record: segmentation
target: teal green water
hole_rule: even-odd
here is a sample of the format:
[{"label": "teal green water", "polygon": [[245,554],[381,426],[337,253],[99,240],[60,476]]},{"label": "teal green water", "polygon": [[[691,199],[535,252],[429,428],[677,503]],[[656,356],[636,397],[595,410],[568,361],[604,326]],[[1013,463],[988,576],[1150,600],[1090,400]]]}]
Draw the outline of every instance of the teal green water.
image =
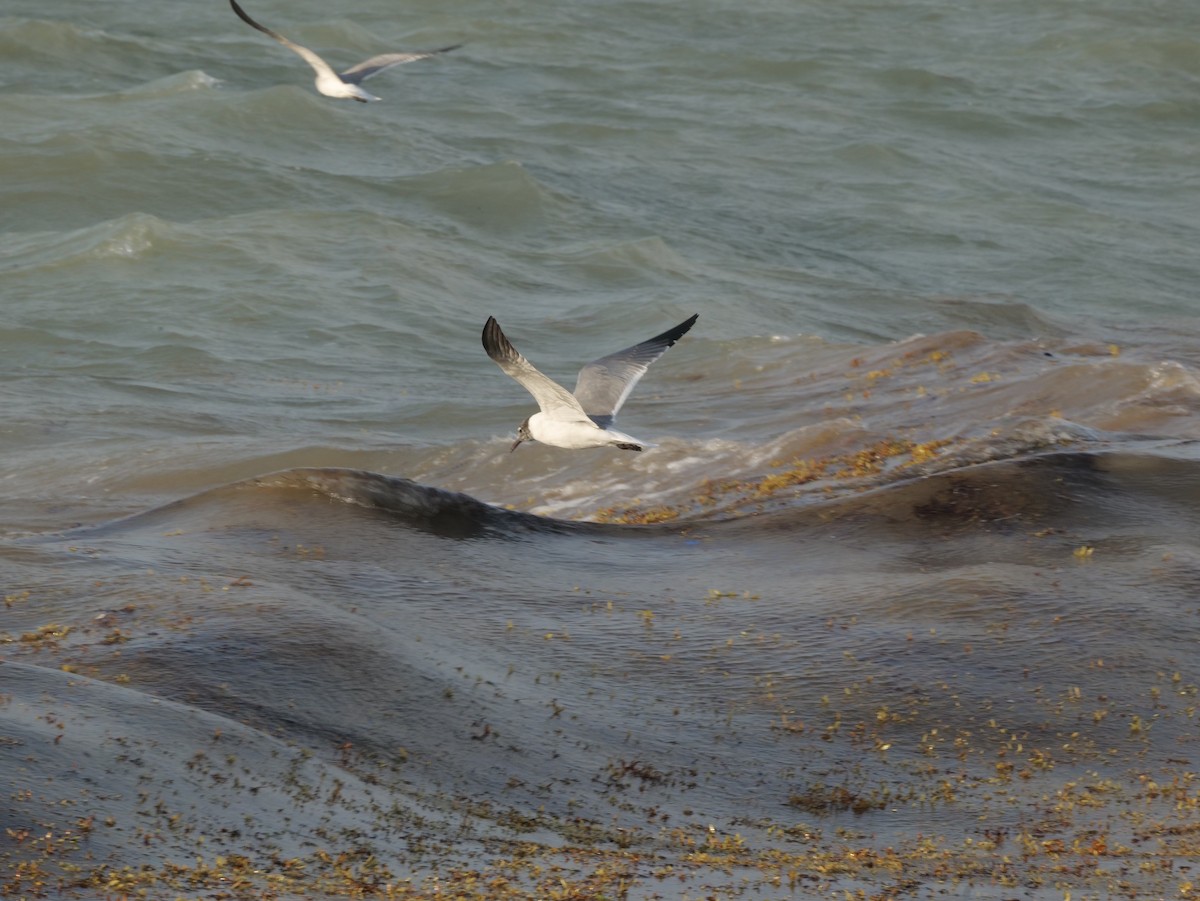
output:
[{"label": "teal green water", "polygon": [[[467,43],[460,51],[386,72],[371,82],[380,104],[335,103],[317,94],[302,60],[239,21],[221,2],[160,10],[122,2],[55,9],[10,3],[0,24],[7,82],[0,100],[0,284],[7,399],[6,460],[28,496],[83,496],[115,492],[137,509],[129,473],[170,467],[188,488],[187,472],[235,464],[232,477],[256,474],[247,460],[311,446],[398,453],[378,465],[509,502],[526,501],[524,486],[451,480],[425,463],[425,451],[462,456],[515,428],[528,402],[479,352],[478,329],[495,314],[539,365],[566,381],[582,361],[697,312],[701,324],[656,377],[673,398],[706,395],[703,411],[686,402],[628,408],[629,426],[697,442],[737,433],[767,441],[781,430],[768,414],[791,396],[788,376],[747,398],[673,380],[706,374],[731,384],[755,374],[765,338],[802,336],[875,348],[912,335],[975,329],[991,341],[1055,339],[1117,345],[1140,363],[1196,363],[1197,129],[1197,10],[1182,1],[1146,11],[1131,4],[707,4],[682,11],[644,4],[526,5],[500,14],[490,5],[261,9],[260,18],[345,65],[381,49]],[[1005,411],[982,409],[944,428],[967,431]],[[779,365],[800,375],[811,360],[807,345]],[[1089,407],[1122,398],[1081,397]]]},{"label": "teal green water", "polygon": [[[573,819],[639,832],[681,867],[669,828],[742,834],[762,848],[807,817],[821,848],[905,847],[991,829],[1048,841],[1151,842],[1135,816],[1179,800],[1167,836],[1194,834],[1196,619],[1195,465],[1200,426],[1200,5],[1186,1],[915,2],[481,3],[246,3],[251,15],[345,67],[382,50],[466,45],[371,80],[372,105],[320,97],[301,59],[238,20],[225,3],[9,2],[0,13],[0,532],[6,606],[0,619],[4,727],[39,763],[0,763],[20,784],[48,784],[61,761],[40,749],[39,696],[75,723],[73,690],[98,692],[92,726],[122,795],[121,832],[105,839],[106,860],[136,864],[136,782],[105,745],[124,728],[171,734],[186,749],[216,728],[237,735],[263,785],[281,779],[274,755],[315,753],[313,780],[368,778],[332,751],[345,740],[388,758],[409,747],[415,767],[331,816],[341,829],[372,829],[371,804],[428,804],[426,830],[447,843],[464,797],[527,814],[545,806],[536,841],[557,848]],[[479,332],[490,314],[532,361],[569,386],[581,363],[659,332],[695,312],[698,325],[652,369],[622,411],[619,428],[661,446],[639,455],[509,445],[532,400],[484,355]],[[1049,861],[1027,855],[1017,881],[1032,897],[1119,896],[1120,866],[1159,874],[1139,885],[1149,895],[1178,896],[1185,878],[1162,875],[1195,854],[1172,844],[1160,858],[1127,856],[1052,881]],[[887,786],[893,805],[864,816],[796,807],[831,784]],[[316,467],[386,474],[544,517],[532,526],[358,474],[311,475]],[[1043,803],[1084,780],[1113,787],[1095,820],[1055,819]],[[1019,733],[1031,776],[996,787],[996,754]],[[971,782],[952,803],[921,806],[941,778],[922,767],[927,756]],[[221,797],[192,786],[198,829],[230,829]],[[473,808],[472,853],[487,856],[506,821]],[[53,820],[51,791],[7,815],[6,829]],[[886,879],[860,873],[803,886],[887,893]],[[306,854],[313,835],[274,822],[270,847]],[[651,530],[555,525],[545,520],[670,520]],[[971,897],[1011,898],[993,870],[976,869]],[[672,778],[640,781],[646,804],[623,803],[621,782],[658,769]],[[683,897],[693,888],[641,880],[633,897]],[[21,641],[53,621],[74,627],[69,642]],[[931,896],[955,882],[930,863],[915,878]],[[165,754],[157,777],[185,779],[185,759]],[[486,725],[511,739],[502,751],[478,738]],[[1142,775],[1179,791],[1150,799]],[[179,501],[145,518],[99,525]],[[270,818],[250,801],[236,816]]]}]

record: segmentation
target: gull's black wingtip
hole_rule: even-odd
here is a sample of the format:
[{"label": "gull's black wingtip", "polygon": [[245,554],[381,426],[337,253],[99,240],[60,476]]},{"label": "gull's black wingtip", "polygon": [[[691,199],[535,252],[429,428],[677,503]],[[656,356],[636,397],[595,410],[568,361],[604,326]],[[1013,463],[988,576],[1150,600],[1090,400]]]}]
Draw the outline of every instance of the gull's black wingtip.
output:
[{"label": "gull's black wingtip", "polygon": [[483,328],[482,335],[482,344],[489,357],[498,362],[504,361],[511,357],[514,352],[494,316],[489,316]]},{"label": "gull's black wingtip", "polygon": [[230,0],[230,4],[234,12],[246,23],[252,27],[278,40],[278,36],[264,26],[252,19],[241,7],[235,0]]},{"label": "gull's black wingtip", "polygon": [[235,0],[230,0],[230,4],[232,9],[241,19],[254,27],[258,27],[257,23],[254,22]]},{"label": "gull's black wingtip", "polygon": [[671,329],[652,339],[646,343],[661,344],[668,348],[672,346],[685,334],[689,331],[698,319],[698,314],[694,314],[683,322]]}]

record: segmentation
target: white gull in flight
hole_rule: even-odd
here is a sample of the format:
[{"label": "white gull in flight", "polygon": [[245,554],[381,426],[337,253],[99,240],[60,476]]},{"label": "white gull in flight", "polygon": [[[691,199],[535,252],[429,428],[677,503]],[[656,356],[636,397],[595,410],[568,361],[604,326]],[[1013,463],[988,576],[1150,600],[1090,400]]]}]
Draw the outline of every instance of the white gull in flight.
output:
[{"label": "white gull in flight", "polygon": [[229,0],[234,11],[246,23],[277,41],[303,58],[316,73],[315,86],[322,95],[338,98],[349,98],[361,102],[375,101],[381,99],[360,88],[360,83],[393,66],[426,58],[456,49],[463,45],[457,44],[430,51],[381,54],[363,61],[339,74],[320,56],[308,48],[295,43],[252,19],[235,0]]},{"label": "white gull in flight", "polygon": [[494,317],[489,317],[483,329],[482,342],[487,354],[507,374],[526,388],[538,403],[540,410],[521,423],[513,450],[524,441],[532,439],[550,445],[572,449],[607,446],[637,451],[652,445],[610,428],[617,412],[648,367],[689,330],[698,318],[698,313],[668,331],[621,351],[600,358],[582,367],[573,394],[540,372],[508,341]]}]

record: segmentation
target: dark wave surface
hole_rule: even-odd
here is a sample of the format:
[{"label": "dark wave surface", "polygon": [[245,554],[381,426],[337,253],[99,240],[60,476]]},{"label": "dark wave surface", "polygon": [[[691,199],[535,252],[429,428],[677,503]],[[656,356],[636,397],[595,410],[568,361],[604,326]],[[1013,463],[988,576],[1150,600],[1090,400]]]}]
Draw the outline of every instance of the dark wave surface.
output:
[{"label": "dark wave surface", "polygon": [[[1034,884],[1049,877],[1080,892],[1165,891],[1167,877],[1123,873],[1131,863],[1183,861],[1195,818],[1197,596],[1200,589],[1196,461],[1163,455],[1060,452],[958,468],[767,514],[637,527],[551,521],[400,479],[352,470],[291,470],[230,485],[112,524],[6,544],[5,563],[28,586],[8,594],[0,731],[7,745],[5,776],[26,786],[2,824],[19,834],[34,822],[55,848],[45,871],[77,888],[144,864],[144,884],[169,885],[174,866],[205,886],[196,855],[229,878],[241,854],[258,872],[336,894],[337,873],[424,888],[464,872],[508,880],[506,892],[547,892],[546,871],[582,892],[624,884],[631,897],[687,897],[696,881],[757,897],[776,897],[780,877],[805,893],[899,885],[920,896],[967,884],[975,897],[1009,897],[995,883],[1017,879],[1028,897],[1052,897]],[[82,877],[58,866],[84,847],[90,856]],[[1068,854],[1091,862],[1065,876],[1055,867]]]}]

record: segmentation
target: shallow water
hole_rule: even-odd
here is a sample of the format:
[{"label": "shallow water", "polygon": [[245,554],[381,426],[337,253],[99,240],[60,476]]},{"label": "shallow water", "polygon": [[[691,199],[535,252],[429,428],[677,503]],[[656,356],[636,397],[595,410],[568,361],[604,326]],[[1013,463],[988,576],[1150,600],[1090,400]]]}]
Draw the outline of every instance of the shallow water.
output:
[{"label": "shallow water", "polygon": [[[1194,4],[704,4],[679,10],[620,2],[562,5],[253,6],[261,21],[347,65],[377,51],[467,42],[463,49],[373,79],[374,105],[319,97],[302,62],[216,4],[155,14],[126,1],[45,8],[17,0],[0,16],[0,226],[3,494],[0,498],[0,764],[5,895],[228,897],[824,897],[839,889],[877,897],[1188,897],[1197,867],[1198,372],[1197,31]],[[652,335],[696,312],[698,325],[650,371],[621,414],[620,429],[659,445],[641,454],[509,446],[532,401],[483,354],[478,333],[489,314],[546,374],[570,384],[581,362]]]}]

